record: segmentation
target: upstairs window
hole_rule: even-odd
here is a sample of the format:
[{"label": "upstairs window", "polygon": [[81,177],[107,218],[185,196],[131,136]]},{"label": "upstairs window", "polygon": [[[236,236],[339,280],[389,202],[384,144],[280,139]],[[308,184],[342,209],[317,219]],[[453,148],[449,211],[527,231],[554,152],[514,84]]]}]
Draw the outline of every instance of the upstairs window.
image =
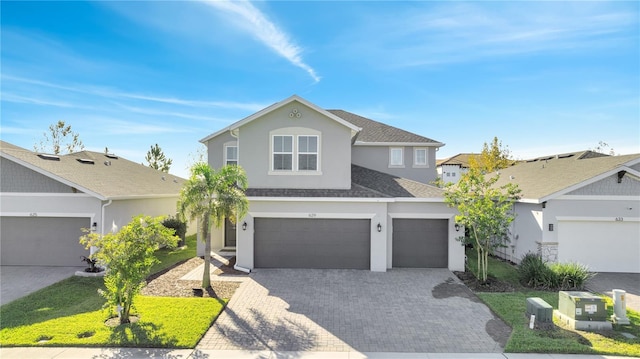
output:
[{"label": "upstairs window", "polygon": [[403,152],[403,148],[398,147],[396,148],[390,148],[390,160],[389,165],[392,166],[402,166],[404,165],[403,158],[404,157]]},{"label": "upstairs window", "polygon": [[427,166],[427,149],[425,148],[415,148],[414,151],[414,166]]},{"label": "upstairs window", "polygon": [[318,157],[318,136],[298,136],[298,171],[316,171],[318,166],[317,167]]},{"label": "upstairs window", "polygon": [[238,163],[238,148],[237,146],[227,145],[229,146],[225,146],[225,165],[237,165]]},{"label": "upstairs window", "polygon": [[277,135],[273,137],[273,171],[293,171],[293,136],[283,135]]}]

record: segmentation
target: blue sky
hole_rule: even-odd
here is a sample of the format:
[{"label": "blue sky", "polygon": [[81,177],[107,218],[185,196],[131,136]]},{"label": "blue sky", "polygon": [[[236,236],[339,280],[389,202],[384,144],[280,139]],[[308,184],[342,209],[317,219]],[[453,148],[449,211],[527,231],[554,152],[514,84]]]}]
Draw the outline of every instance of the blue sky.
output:
[{"label": "blue sky", "polygon": [[296,94],[324,108],[347,110],[445,143],[436,156],[440,159],[463,152],[477,152],[496,135],[517,159],[595,148],[603,140],[618,154],[640,153],[640,3],[636,1],[525,2],[397,1],[315,1],[211,2],[207,1],[21,2],[1,1],[1,139],[32,150],[50,124],[63,120],[72,126],[89,150],[101,151],[105,149],[140,163],[149,149],[156,142],[174,162],[171,172],[185,177],[201,146],[198,140],[273,103]]}]

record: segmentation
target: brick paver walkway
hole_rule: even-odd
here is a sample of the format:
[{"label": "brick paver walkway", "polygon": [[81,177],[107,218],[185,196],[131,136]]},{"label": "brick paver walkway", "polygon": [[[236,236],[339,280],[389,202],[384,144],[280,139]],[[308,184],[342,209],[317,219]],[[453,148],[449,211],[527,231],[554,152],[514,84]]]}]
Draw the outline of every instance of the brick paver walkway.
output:
[{"label": "brick paver walkway", "polygon": [[[249,279],[242,284],[224,311],[198,345],[198,349],[230,350],[234,349],[288,351],[430,352],[501,352],[510,329],[490,312],[450,271],[443,269],[394,269],[384,273],[355,270],[262,269],[251,274]],[[496,338],[496,332],[501,333],[500,344],[487,332],[488,328]]]}]

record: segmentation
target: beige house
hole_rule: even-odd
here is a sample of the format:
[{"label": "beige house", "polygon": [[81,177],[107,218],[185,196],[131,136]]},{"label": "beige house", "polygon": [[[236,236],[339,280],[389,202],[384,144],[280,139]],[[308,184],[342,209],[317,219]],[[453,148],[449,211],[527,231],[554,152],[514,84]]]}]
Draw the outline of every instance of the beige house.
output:
[{"label": "beige house", "polygon": [[154,216],[175,215],[178,196],[184,179],[165,173],[111,154],[85,151],[59,156],[37,153],[0,141],[0,264],[5,265],[82,266],[80,256],[90,254],[78,243],[84,227],[103,234],[126,225],[134,215],[142,214]]}]

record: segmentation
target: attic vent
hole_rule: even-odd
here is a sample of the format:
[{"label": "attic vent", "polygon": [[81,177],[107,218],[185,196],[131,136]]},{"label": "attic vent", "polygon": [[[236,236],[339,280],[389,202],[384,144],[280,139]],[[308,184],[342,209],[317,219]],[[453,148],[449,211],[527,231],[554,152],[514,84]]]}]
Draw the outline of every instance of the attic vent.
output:
[{"label": "attic vent", "polygon": [[105,154],[106,157],[113,159],[118,159],[118,156],[114,154]]},{"label": "attic vent", "polygon": [[530,160],[525,161],[528,163],[539,161],[538,160],[538,159],[534,159]]},{"label": "attic vent", "polygon": [[574,154],[566,154],[562,155],[558,155],[557,158],[569,158],[574,156]]},{"label": "attic vent", "polygon": [[76,160],[79,162],[85,164],[93,164],[95,163],[94,160],[90,159],[80,158]]},{"label": "attic vent", "polygon": [[163,176],[161,177],[164,182],[166,180],[165,176]]},{"label": "attic vent", "polygon": [[56,155],[46,154],[38,154],[38,158],[39,157],[42,159],[48,160],[59,161],[60,159],[60,157]]},{"label": "attic vent", "polygon": [[177,179],[174,178],[173,181],[174,183],[178,183]]},{"label": "attic vent", "polygon": [[111,161],[107,161],[109,160],[105,161],[104,160],[104,165],[107,166],[111,166]]}]

